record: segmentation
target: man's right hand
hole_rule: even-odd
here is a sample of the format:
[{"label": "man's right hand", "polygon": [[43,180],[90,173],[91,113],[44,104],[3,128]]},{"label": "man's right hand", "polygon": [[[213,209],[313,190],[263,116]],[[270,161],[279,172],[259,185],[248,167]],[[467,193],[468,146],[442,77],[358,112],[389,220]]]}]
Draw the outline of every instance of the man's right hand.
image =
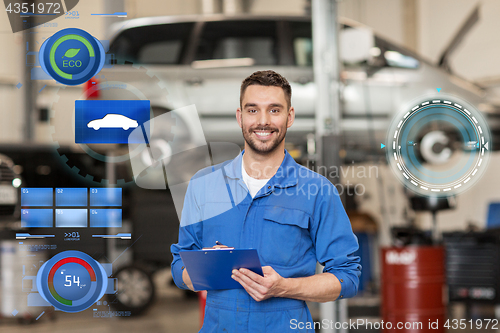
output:
[{"label": "man's right hand", "polygon": [[[190,290],[194,291],[194,287],[187,271],[187,269],[184,269],[182,274],[182,278],[184,283]],[[228,248],[228,246],[224,245],[220,244],[222,245],[216,245],[212,247],[213,249]]]},{"label": "man's right hand", "polygon": [[217,249],[224,248],[228,248],[228,246],[224,245],[216,245],[211,248]]},{"label": "man's right hand", "polygon": [[215,249],[228,248],[228,246],[224,245],[216,245],[212,247],[207,247],[205,248],[204,246],[203,250],[210,249]]},{"label": "man's right hand", "polygon": [[190,290],[194,291],[194,288],[192,282],[186,269],[184,269],[182,274],[182,278],[184,283]]}]

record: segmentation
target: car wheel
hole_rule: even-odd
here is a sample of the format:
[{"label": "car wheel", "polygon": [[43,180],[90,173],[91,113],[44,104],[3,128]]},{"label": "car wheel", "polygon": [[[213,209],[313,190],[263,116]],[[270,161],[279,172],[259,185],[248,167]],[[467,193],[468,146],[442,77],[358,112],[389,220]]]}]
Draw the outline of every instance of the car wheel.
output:
[{"label": "car wheel", "polygon": [[115,295],[111,295],[112,297],[110,303],[114,308],[120,311],[130,311],[132,316],[138,315],[145,311],[153,302],[155,293],[155,289],[151,275],[148,271],[137,265],[131,265],[119,269],[114,275],[117,280],[117,291]]}]

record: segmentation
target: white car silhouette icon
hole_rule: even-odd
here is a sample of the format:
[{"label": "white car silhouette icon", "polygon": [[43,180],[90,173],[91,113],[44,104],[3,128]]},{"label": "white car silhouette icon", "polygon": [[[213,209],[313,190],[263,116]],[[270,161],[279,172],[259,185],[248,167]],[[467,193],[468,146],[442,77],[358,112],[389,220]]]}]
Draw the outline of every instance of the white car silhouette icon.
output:
[{"label": "white car silhouette icon", "polygon": [[97,119],[90,121],[87,125],[88,128],[93,128],[94,130],[98,130],[101,128],[122,128],[123,130],[127,130],[130,128],[135,128],[139,126],[137,121],[120,114],[107,114],[101,119]]}]

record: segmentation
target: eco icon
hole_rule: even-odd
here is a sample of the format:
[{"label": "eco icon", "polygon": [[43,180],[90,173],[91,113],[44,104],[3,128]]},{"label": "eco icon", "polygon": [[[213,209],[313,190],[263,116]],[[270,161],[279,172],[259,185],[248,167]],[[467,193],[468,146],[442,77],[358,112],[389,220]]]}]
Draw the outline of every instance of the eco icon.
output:
[{"label": "eco icon", "polygon": [[74,28],[70,28],[61,30],[45,41],[41,46],[39,59],[42,69],[55,80],[60,83],[68,85],[79,85],[89,80],[101,70],[104,64],[105,58],[104,48],[98,40],[83,30]]}]

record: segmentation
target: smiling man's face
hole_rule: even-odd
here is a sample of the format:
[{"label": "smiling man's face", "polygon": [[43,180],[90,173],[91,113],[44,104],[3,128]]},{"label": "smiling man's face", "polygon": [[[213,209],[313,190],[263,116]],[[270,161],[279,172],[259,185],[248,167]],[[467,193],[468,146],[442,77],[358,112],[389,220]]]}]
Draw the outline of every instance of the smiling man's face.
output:
[{"label": "smiling man's face", "polygon": [[283,89],[275,86],[249,85],[246,89],[242,100],[241,107],[237,111],[237,119],[245,140],[247,149],[250,149],[259,154],[264,155],[274,152],[277,148],[284,149],[284,140],[287,129],[293,124],[294,118],[294,108],[288,106]]}]

